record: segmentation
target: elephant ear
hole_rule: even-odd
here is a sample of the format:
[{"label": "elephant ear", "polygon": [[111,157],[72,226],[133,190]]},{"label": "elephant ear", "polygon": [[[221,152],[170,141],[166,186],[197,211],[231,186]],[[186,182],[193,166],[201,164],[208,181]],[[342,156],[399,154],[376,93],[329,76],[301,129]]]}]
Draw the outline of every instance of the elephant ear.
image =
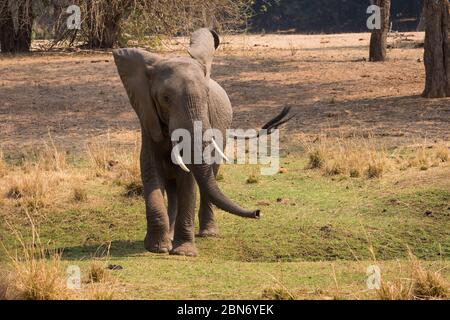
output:
[{"label": "elephant ear", "polygon": [[121,79],[128,95],[131,104],[138,116],[141,123],[142,130],[150,133],[151,139],[157,142],[163,141],[163,136],[159,117],[158,117],[155,104],[150,94],[150,82],[148,76],[148,69],[151,69],[153,65],[162,58],[157,55],[140,49],[128,48],[126,49],[119,49],[113,50],[114,59]]},{"label": "elephant ear", "polygon": [[188,51],[192,58],[196,60],[204,66],[206,71],[206,77],[209,78],[211,73],[211,68],[214,55],[215,51],[219,47],[220,41],[218,34],[214,31],[206,28],[202,28],[194,32],[191,37],[190,42],[190,46]]}]

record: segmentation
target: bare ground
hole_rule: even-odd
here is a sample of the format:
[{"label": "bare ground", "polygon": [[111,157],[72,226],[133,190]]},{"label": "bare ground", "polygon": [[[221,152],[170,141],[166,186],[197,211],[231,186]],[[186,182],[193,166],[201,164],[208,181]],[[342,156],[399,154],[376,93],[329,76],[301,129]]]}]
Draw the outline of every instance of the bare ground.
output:
[{"label": "bare ground", "polygon": [[[420,97],[424,84],[423,50],[419,45],[423,40],[423,32],[390,36],[389,62],[381,63],[367,63],[369,34],[319,35],[314,36],[292,35],[274,35],[226,36],[214,64],[213,76],[229,93],[235,111],[234,126],[241,128],[258,127],[284,106],[291,106],[297,115],[285,128],[285,134],[300,136],[325,132],[340,135],[354,131],[365,132],[387,139],[413,140],[427,138],[449,141],[450,135],[450,99],[424,99]],[[18,152],[18,147],[26,149],[51,135],[56,142],[68,149],[80,149],[89,138],[107,133],[115,140],[128,142],[130,131],[139,131],[139,124],[130,106],[119,78],[110,52],[79,53],[36,53],[29,55],[0,58],[0,145],[5,150]],[[163,55],[184,54],[186,39],[176,39],[173,44],[164,50]],[[288,139],[294,144],[296,139]]]}]

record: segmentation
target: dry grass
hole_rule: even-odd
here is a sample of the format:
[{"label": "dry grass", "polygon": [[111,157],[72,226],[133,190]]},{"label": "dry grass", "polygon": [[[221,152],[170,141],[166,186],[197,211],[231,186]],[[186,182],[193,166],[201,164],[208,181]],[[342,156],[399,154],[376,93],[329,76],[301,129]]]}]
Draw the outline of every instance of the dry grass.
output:
[{"label": "dry grass", "polygon": [[427,145],[426,142],[417,146],[400,148],[389,155],[385,147],[370,136],[366,138],[346,138],[342,137],[336,138],[327,137],[326,135],[321,135],[312,142],[308,142],[302,141],[308,156],[308,169],[320,169],[327,175],[345,175],[354,178],[365,177],[369,179],[380,178],[387,172],[397,170],[404,170],[408,168],[417,168],[421,170],[426,170],[431,167],[439,166],[440,164],[448,161],[450,153],[449,148],[443,143],[438,143],[431,145]]},{"label": "dry grass", "polygon": [[3,246],[4,249],[9,259],[9,273],[3,272],[0,275],[0,299],[9,300],[58,300],[75,299],[110,300],[114,297],[115,284],[110,277],[100,271],[96,261],[93,261],[89,270],[89,277],[92,283],[87,285],[81,290],[72,290],[68,288],[64,267],[61,261],[61,251],[47,248],[48,246],[41,243],[39,235],[30,215],[26,212],[31,228],[32,239],[28,244],[22,236],[12,225],[7,222],[10,231],[16,236],[16,240],[21,244],[21,251],[12,254]]},{"label": "dry grass", "polygon": [[21,245],[21,251],[17,252],[13,255],[7,252],[10,262],[10,269],[12,270],[9,276],[5,277],[3,281],[7,283],[7,290],[5,294],[5,299],[36,300],[61,300],[69,298],[69,293],[65,285],[61,264],[61,254],[56,250],[49,250],[43,246],[30,215],[26,211],[31,227],[32,239],[30,243],[26,243],[22,236],[10,225],[11,232],[15,234],[17,240]]},{"label": "dry grass", "polygon": [[377,297],[382,300],[410,300],[412,296],[412,283],[409,281],[405,281],[405,279],[400,279],[400,278],[390,282],[382,280],[380,289],[377,290]]},{"label": "dry grass", "polygon": [[8,172],[8,167],[5,161],[4,160],[4,155],[2,150],[0,148],[0,178],[4,177]]},{"label": "dry grass", "polygon": [[34,256],[30,256],[23,258],[16,258],[13,263],[14,271],[11,281],[13,285],[12,292],[14,299],[35,300],[63,300],[69,298],[69,293],[65,285],[63,274],[61,272],[61,265],[60,256],[57,252],[50,254],[50,258],[45,258],[45,252],[32,252]]},{"label": "dry grass", "polygon": [[39,167],[44,170],[49,171],[62,171],[66,169],[67,165],[66,157],[66,153],[58,149],[55,144],[50,134],[49,133],[49,138],[48,142],[44,142],[42,150],[39,154],[38,159]]},{"label": "dry grass", "polygon": [[427,151],[426,147],[423,145],[416,150],[412,157],[410,157],[407,161],[407,166],[410,167],[418,167],[422,170],[424,170],[428,169],[431,165],[431,160]]},{"label": "dry grass", "polygon": [[442,142],[437,142],[432,144],[428,144],[426,140],[422,143],[409,148],[405,148],[403,154],[398,155],[396,159],[398,165],[401,171],[410,168],[418,168],[421,170],[427,170],[432,167],[437,167],[441,165],[447,165],[450,158],[450,151],[449,147],[446,143]]},{"label": "dry grass", "polygon": [[295,300],[295,297],[285,288],[281,286],[276,286],[278,287],[268,288],[263,290],[262,295],[262,299],[273,300]]},{"label": "dry grass", "polygon": [[9,282],[8,277],[9,279],[9,274],[5,271],[0,271],[0,301],[2,300],[6,300],[8,295]]},{"label": "dry grass", "polygon": [[366,139],[358,139],[332,138],[322,135],[317,138],[314,142],[302,142],[308,154],[308,163],[307,168],[312,169],[320,169],[327,175],[346,175],[354,178],[364,176],[368,178],[380,178],[391,164],[390,160],[387,156],[383,147],[375,144],[370,138]]},{"label": "dry grass", "polygon": [[295,47],[294,43],[292,41],[290,42],[289,43],[289,50],[292,57],[294,57],[297,53],[299,49]]},{"label": "dry grass", "polygon": [[76,186],[78,187],[74,187],[73,192],[73,198],[75,202],[86,202],[88,199],[88,195],[86,191],[80,187]]},{"label": "dry grass", "polygon": [[17,173],[12,176],[9,181],[9,188],[6,195],[8,198],[20,201],[22,203],[24,203],[29,207],[33,209],[43,207],[48,203],[49,197],[49,193],[51,186],[56,186],[58,183],[58,179],[52,174],[41,170],[39,166],[36,165],[27,169],[22,172]]},{"label": "dry grass", "polygon": [[[4,275],[0,277],[0,300],[86,300],[110,300],[114,298],[116,288],[116,284],[114,280],[102,273],[98,273],[98,268],[95,274],[95,282],[92,265],[88,275],[92,278],[92,282],[83,285],[82,290],[72,290],[67,287],[66,280],[60,254],[53,252],[38,252],[34,251],[34,256],[23,257],[12,260],[11,266],[13,270],[10,275]],[[27,253],[31,253],[31,249],[27,249]]]},{"label": "dry grass", "polygon": [[448,162],[450,159],[450,151],[449,147],[445,144],[441,142],[436,145],[435,152],[435,157],[442,162]]},{"label": "dry grass", "polygon": [[31,210],[40,209],[46,207],[55,202],[55,191],[63,182],[68,181],[75,184],[77,181],[76,176],[80,175],[80,172],[71,172],[66,161],[66,153],[59,150],[54,143],[50,135],[49,141],[45,142],[39,152],[27,155],[22,164],[14,166],[9,166],[7,171],[3,178],[4,183],[0,187],[0,191],[7,198],[11,199],[14,203],[14,205],[23,206]]},{"label": "dry grass", "polygon": [[98,283],[90,285],[89,290],[86,291],[85,296],[84,298],[88,300],[113,300],[115,297],[115,289],[116,291],[115,285],[108,282],[100,282],[102,283]]},{"label": "dry grass", "polygon": [[[90,180],[99,178],[117,185],[125,185],[127,196],[142,196],[143,190],[140,175],[140,142],[137,137],[132,148],[124,147],[118,149],[107,139],[97,138],[89,145],[84,158],[88,160],[88,166],[79,167],[79,164],[72,165],[67,162],[66,153],[59,150],[54,144],[52,140],[45,142],[42,150],[25,158],[23,164],[7,167],[0,185],[0,195],[6,199],[2,203],[8,205],[12,212],[25,208],[31,211],[39,210],[42,214],[46,214],[50,209],[65,205],[69,202],[82,203],[88,201],[88,192],[84,186]],[[3,174],[3,166],[7,166],[0,160],[0,174]]]},{"label": "dry grass", "polygon": [[97,283],[104,282],[109,279],[109,274],[107,270],[106,269],[105,263],[97,260],[92,260],[92,261],[89,267],[88,274],[88,281],[92,283]]},{"label": "dry grass", "polygon": [[386,281],[382,279],[380,289],[377,290],[377,295],[379,299],[386,300],[419,300],[444,299],[449,297],[450,288],[450,284],[444,280],[439,271],[426,270],[418,259],[410,253],[409,253],[408,277],[400,278],[400,277],[392,281]]},{"label": "dry grass", "polygon": [[117,153],[117,148],[113,147],[109,136],[97,138],[88,143],[86,149],[88,158],[90,161],[90,167],[93,169],[97,176],[107,176],[126,184],[131,185],[141,185],[140,168],[140,138],[135,134],[133,146],[130,150],[124,148]]},{"label": "dry grass", "polygon": [[124,151],[120,153],[118,158],[119,162],[118,170],[119,178],[128,183],[135,182],[133,183],[141,184],[140,165],[140,141],[138,137],[135,137],[134,143],[132,149],[128,151]]},{"label": "dry grass", "polygon": [[90,165],[95,171],[97,175],[103,175],[112,170],[117,163],[115,159],[116,156],[110,140],[108,135],[106,139],[102,139],[98,138],[91,141],[87,144],[86,149],[87,155],[90,161]]}]

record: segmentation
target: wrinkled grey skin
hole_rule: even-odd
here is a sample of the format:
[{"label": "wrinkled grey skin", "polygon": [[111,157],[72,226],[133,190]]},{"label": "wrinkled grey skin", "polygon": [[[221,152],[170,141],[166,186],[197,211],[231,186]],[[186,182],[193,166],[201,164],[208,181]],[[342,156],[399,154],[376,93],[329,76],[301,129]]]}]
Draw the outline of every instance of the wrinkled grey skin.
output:
[{"label": "wrinkled grey skin", "polygon": [[[187,173],[171,162],[171,153],[172,147],[171,134],[175,129],[183,128],[193,132],[193,121],[202,121],[203,129],[214,128],[221,130],[225,138],[225,130],[230,127],[232,120],[232,111],[229,99],[222,87],[210,78],[213,55],[219,44],[218,37],[214,32],[207,29],[200,29],[192,35],[189,51],[190,57],[165,58],[139,49],[117,49],[113,53],[119,74],[126,89],[131,103],[139,118],[142,130],[141,172],[146,205],[147,231],[144,243],[147,250],[151,252],[191,256],[196,256],[197,252],[194,241],[194,227],[196,192],[196,182],[200,191],[200,202],[199,217],[200,227],[199,236],[216,236],[218,231],[213,212],[213,204],[226,211],[244,217],[259,218],[259,210],[247,211],[235,204],[223,194],[218,187],[215,178],[219,165],[212,166],[205,164],[187,165],[192,173]],[[164,205],[164,194],[167,194],[168,208]],[[205,141],[203,148],[210,143]]]}]

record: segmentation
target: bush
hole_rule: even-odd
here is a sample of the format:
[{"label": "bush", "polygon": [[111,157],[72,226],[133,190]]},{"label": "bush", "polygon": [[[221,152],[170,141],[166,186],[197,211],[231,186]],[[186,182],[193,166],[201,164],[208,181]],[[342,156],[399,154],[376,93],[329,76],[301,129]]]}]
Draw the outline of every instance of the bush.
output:
[{"label": "bush", "polygon": [[246,183],[249,184],[255,184],[259,182],[259,178],[256,174],[252,174],[246,179]]},{"label": "bush", "polygon": [[88,195],[86,191],[78,187],[75,187],[73,191],[73,197],[74,201],[79,202],[86,202],[88,198]]},{"label": "bush", "polygon": [[313,150],[313,151],[309,153],[309,162],[308,167],[311,169],[319,169],[323,167],[325,162],[325,158],[323,152],[317,149],[318,150]]},{"label": "bush", "polygon": [[383,164],[379,162],[375,162],[370,164],[369,165],[367,171],[367,176],[369,179],[380,178],[381,178],[383,174],[384,168]]},{"label": "bush", "polygon": [[136,197],[140,197],[144,196],[144,189],[142,183],[133,181],[126,184],[125,189],[126,189],[125,194],[126,197],[131,197],[129,198]]}]

